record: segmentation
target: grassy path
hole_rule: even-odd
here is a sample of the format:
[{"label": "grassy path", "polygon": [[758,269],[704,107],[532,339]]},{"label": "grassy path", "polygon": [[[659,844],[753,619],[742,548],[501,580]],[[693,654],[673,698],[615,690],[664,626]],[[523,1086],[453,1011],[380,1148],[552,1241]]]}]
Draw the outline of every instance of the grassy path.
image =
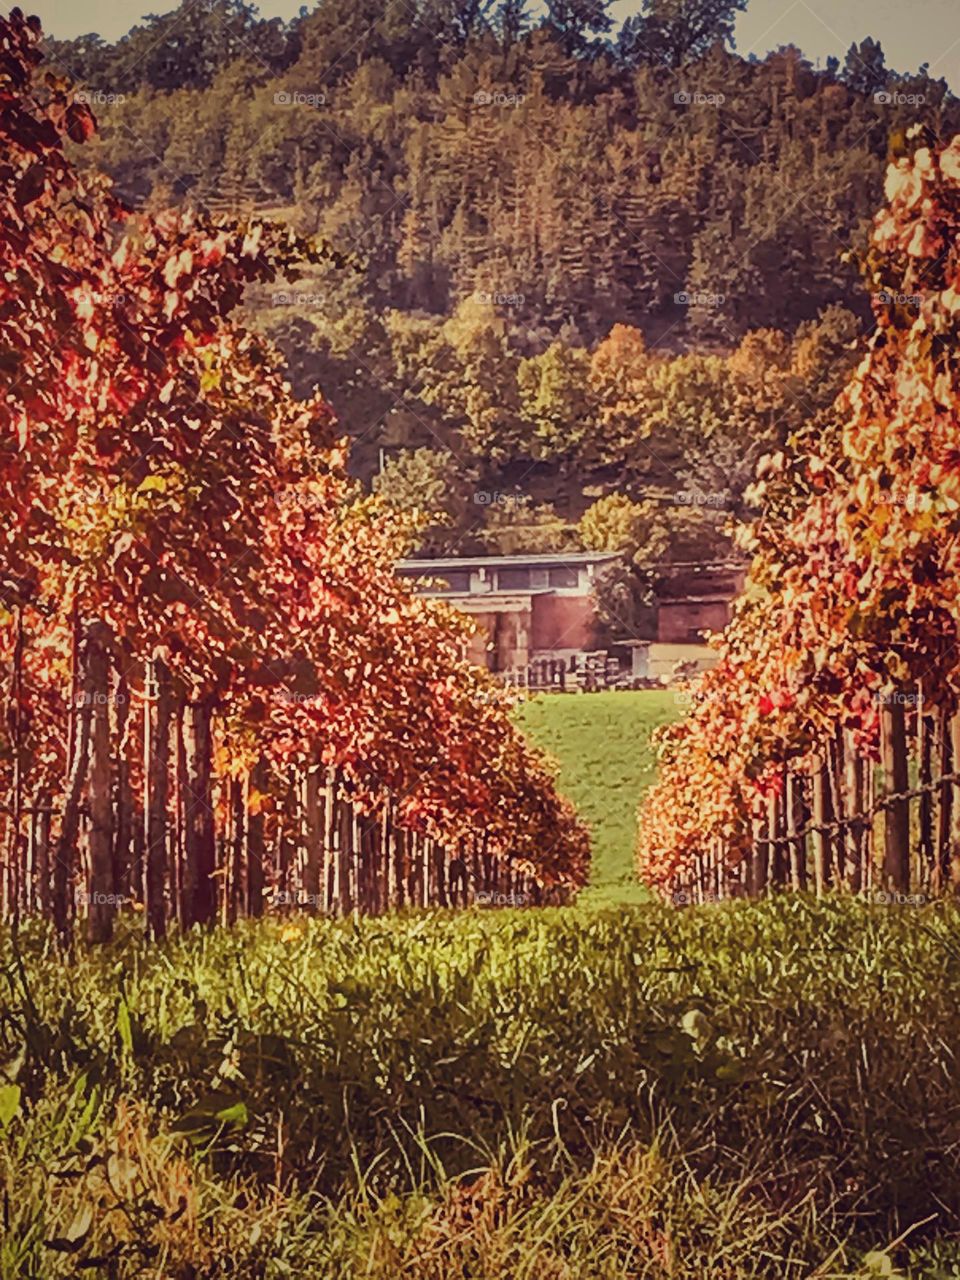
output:
[{"label": "grassy path", "polygon": [[560,786],[592,828],[594,839],[594,871],[590,890],[580,898],[585,905],[600,906],[644,901],[646,895],[634,879],[633,858],[636,807],[644,790],[652,782],[656,768],[650,740],[653,729],[678,717],[676,695],[667,689],[573,694],[542,695],[519,707],[515,716],[532,740],[560,762]]}]

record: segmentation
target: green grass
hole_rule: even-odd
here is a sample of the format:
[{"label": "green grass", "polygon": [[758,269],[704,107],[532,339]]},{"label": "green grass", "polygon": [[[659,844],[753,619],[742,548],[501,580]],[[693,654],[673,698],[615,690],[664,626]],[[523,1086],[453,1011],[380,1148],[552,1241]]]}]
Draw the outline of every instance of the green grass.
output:
[{"label": "green grass", "polygon": [[643,902],[647,895],[634,876],[633,857],[637,806],[646,787],[653,781],[656,767],[649,739],[654,728],[678,718],[679,710],[673,690],[648,690],[571,694],[541,695],[517,708],[516,719],[532,740],[560,763],[560,786],[593,830],[594,858],[590,889],[581,896],[581,904],[590,907]]},{"label": "green grass", "polygon": [[65,963],[33,925],[23,940],[21,962],[0,930],[0,1275],[2,1280],[263,1278],[461,1280],[820,1280],[876,1276],[956,1278],[960,1229],[960,910],[951,904],[897,907],[786,897],[679,911],[663,905],[586,912],[565,909],[417,913],[362,921],[271,920],[149,945],[126,928],[115,944]]},{"label": "green grass", "polygon": [[635,807],[655,772],[649,733],[678,712],[671,691],[545,696],[517,708],[518,721],[561,764],[561,786],[594,830],[595,868],[583,909],[411,912],[360,920],[277,918],[145,944],[138,919],[124,917],[113,945],[63,959],[34,921],[18,945],[0,928],[0,1280],[62,1280],[84,1274],[111,1280],[396,1280],[879,1280],[960,1279],[960,908],[948,902],[898,907],[796,895],[681,910],[643,899],[632,870]]}]

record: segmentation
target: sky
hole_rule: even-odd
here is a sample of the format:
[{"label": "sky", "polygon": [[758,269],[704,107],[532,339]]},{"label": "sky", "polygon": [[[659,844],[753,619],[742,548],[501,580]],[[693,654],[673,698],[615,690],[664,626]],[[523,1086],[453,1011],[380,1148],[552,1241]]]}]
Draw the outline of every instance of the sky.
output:
[{"label": "sky", "polygon": [[[956,91],[960,91],[960,0],[749,0],[747,12],[739,17],[735,39],[739,53],[763,55],[782,44],[796,44],[814,64],[834,55],[842,59],[850,44],[869,35],[879,39],[885,50],[887,65],[904,72],[915,71],[924,61],[929,63],[932,74],[945,77]],[[110,41],[125,33],[145,13],[167,11],[175,6],[173,0],[32,0],[19,0],[25,10],[39,15],[46,31],[63,39],[95,31]],[[259,9],[264,16],[291,18],[297,13],[303,0],[260,0]],[[640,0],[617,0],[612,11],[619,20],[640,9]]]}]

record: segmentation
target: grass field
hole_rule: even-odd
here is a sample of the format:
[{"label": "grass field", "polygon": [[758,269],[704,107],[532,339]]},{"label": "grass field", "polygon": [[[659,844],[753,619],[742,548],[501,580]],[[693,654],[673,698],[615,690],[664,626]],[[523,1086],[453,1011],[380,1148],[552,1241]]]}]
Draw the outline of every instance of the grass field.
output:
[{"label": "grass field", "polygon": [[561,784],[595,833],[594,877],[578,908],[513,911],[412,912],[358,920],[278,918],[147,944],[131,916],[111,946],[62,958],[47,931],[32,923],[19,939],[0,933],[0,1280],[63,1280],[85,1274],[112,1280],[504,1280],[960,1280],[960,1119],[955,1045],[960,1035],[960,913],[948,902],[906,907],[795,897],[681,910],[645,898],[632,873],[635,806],[655,774],[649,734],[678,713],[672,691],[542,697],[517,708],[518,721],[561,765]]},{"label": "grass field", "polygon": [[656,767],[649,739],[653,728],[677,718],[679,711],[674,691],[648,690],[572,694],[541,695],[517,708],[517,719],[532,740],[560,762],[560,789],[573,801],[582,817],[590,824],[594,839],[594,863],[591,887],[581,898],[581,904],[591,906],[639,903],[647,897],[634,878],[633,863],[636,808],[645,788],[652,782]]},{"label": "grass field", "polygon": [[594,882],[575,908],[409,912],[363,919],[277,918],[145,942],[139,917],[126,913],[111,946],[62,955],[36,920],[16,935],[0,927],[0,1280],[295,1280],[960,1280],[960,908],[949,902],[899,905],[793,895],[680,910],[645,898],[632,873],[635,806],[655,773],[649,733],[679,711],[672,691],[542,697],[517,708],[518,721],[561,764],[561,784],[595,832]]},{"label": "grass field", "polygon": [[0,1280],[435,1280],[955,1280],[960,1272],[960,1066],[960,912],[950,903],[903,907],[788,897],[679,911],[663,904],[604,910],[416,912],[359,921],[299,918],[253,922],[148,945],[131,918],[110,947],[77,951],[68,965],[34,924],[15,942],[0,929]]}]

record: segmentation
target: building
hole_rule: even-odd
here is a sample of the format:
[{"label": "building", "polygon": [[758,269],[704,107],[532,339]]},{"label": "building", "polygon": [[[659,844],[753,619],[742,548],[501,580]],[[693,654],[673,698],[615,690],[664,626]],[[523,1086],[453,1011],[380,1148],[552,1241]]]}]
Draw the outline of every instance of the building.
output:
[{"label": "building", "polygon": [[680,670],[701,670],[714,664],[717,655],[705,642],[705,633],[721,631],[729,621],[732,601],[743,586],[745,570],[742,564],[695,562],[664,565],[653,580],[654,609],[648,634],[603,644],[601,649],[593,592],[594,582],[604,566],[618,559],[617,553],[561,553],[444,558],[401,561],[399,574],[418,580],[421,593],[443,599],[479,623],[469,654],[471,660],[498,673],[516,672],[533,664],[562,662],[568,671],[603,670],[606,679],[618,671],[632,680],[670,682]]},{"label": "building", "polygon": [[706,642],[706,634],[722,631],[730,620],[733,600],[743,589],[746,565],[736,562],[679,562],[663,566],[655,576],[653,586],[656,614],[656,636],[649,645],[632,653],[632,671],[667,684],[681,671],[701,671],[715,665],[716,653]]},{"label": "building", "polygon": [[542,660],[561,660],[569,666],[597,650],[597,626],[592,587],[599,567],[616,559],[616,553],[563,553],[465,557],[401,561],[398,571],[402,576],[421,580],[421,593],[443,599],[475,620],[479,628],[469,655],[474,662],[498,672],[514,670]]},{"label": "building", "polygon": [[730,620],[732,600],[743,590],[746,566],[735,562],[691,562],[665,565],[656,576],[654,590],[657,607],[657,641],[666,644],[702,644],[703,632],[720,632]]}]

